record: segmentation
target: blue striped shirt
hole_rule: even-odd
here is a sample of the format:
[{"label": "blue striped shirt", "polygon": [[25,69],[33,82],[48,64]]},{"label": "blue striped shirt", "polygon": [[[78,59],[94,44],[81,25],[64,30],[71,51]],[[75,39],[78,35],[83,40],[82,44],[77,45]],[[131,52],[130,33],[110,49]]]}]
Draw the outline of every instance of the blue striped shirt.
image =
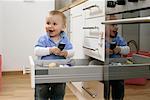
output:
[{"label": "blue striped shirt", "polygon": [[[38,40],[37,45],[36,43],[35,47],[46,47],[44,48],[51,47],[58,47],[59,44],[62,43],[60,44],[65,44],[64,50],[69,50],[73,49],[73,47],[67,36],[68,35],[64,32],[61,32],[60,35],[60,39],[57,43],[52,40],[46,32],[44,35],[40,36],[40,38]],[[52,54],[44,56],[43,56],[40,58],[44,60],[59,59],[65,59],[65,57],[60,56]]]},{"label": "blue striped shirt", "polygon": [[[117,46],[127,46],[127,42],[117,33],[117,36],[111,40],[113,41],[111,42],[115,42]],[[120,54],[110,54],[110,56],[109,54],[110,58],[116,58],[120,57]],[[106,48],[110,48],[110,43],[106,42]]]}]

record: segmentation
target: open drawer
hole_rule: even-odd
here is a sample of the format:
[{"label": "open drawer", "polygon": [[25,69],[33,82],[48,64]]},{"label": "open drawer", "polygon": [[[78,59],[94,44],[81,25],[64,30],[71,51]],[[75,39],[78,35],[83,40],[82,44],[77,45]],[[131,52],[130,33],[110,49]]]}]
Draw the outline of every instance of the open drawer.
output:
[{"label": "open drawer", "polygon": [[[150,58],[146,58],[140,57],[138,55],[133,58],[136,63],[134,64],[128,64],[110,65],[88,65],[88,61],[78,60],[79,61],[72,60],[33,60],[34,61],[35,69],[34,68],[35,76],[35,84],[44,83],[64,82],[73,81],[75,82],[80,81],[99,80],[99,81],[108,80],[129,79],[132,78],[146,77],[150,77]],[[48,64],[53,62],[57,63],[60,67],[48,68]],[[109,59],[114,62],[117,61],[126,61],[128,59],[122,59],[120,58],[119,60],[117,59]],[[66,66],[68,63],[73,65],[71,66]],[[143,61],[143,63],[138,63],[138,61]],[[74,64],[72,64],[72,61],[73,61]],[[147,60],[142,60],[145,59]],[[82,65],[81,63],[82,61]],[[145,61],[147,62],[144,62]]]},{"label": "open drawer", "polygon": [[[133,54],[132,58],[114,58],[110,59],[110,63],[111,62],[114,64],[109,64],[111,65],[107,68],[103,68],[105,69],[104,71],[104,75],[106,79],[113,80],[124,79],[139,78],[149,78],[150,76],[150,57],[140,55],[136,54]],[[128,60],[132,61],[134,63],[127,64]]]},{"label": "open drawer", "polygon": [[[68,61],[70,65],[70,61],[66,60],[48,60],[50,61],[42,60],[36,60],[35,63],[35,84],[43,83],[47,83],[64,82],[72,81],[76,82],[80,81],[95,80],[101,80],[104,78],[102,77],[103,71],[103,66],[98,65],[94,65],[88,66],[86,62],[86,64],[83,64],[84,62],[83,60],[79,61],[76,61],[80,63],[82,62],[82,64],[79,64],[71,66],[68,66]],[[57,67],[49,68],[48,65],[50,63],[58,63],[56,64],[60,67]],[[73,62],[74,64],[74,60],[72,60]]]}]

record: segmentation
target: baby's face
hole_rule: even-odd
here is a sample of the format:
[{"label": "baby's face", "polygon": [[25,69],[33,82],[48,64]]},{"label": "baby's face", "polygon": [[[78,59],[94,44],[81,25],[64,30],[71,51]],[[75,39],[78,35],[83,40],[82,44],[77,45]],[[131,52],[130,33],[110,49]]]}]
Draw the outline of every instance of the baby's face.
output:
[{"label": "baby's face", "polygon": [[117,33],[118,29],[117,25],[115,24],[111,25],[110,26],[110,35],[111,37],[115,37]]},{"label": "baby's face", "polygon": [[60,32],[64,30],[65,26],[63,22],[63,18],[59,15],[49,15],[46,19],[46,26],[45,24],[46,31],[49,35],[50,36],[55,37],[53,36],[57,36],[61,33]]},{"label": "baby's face", "polygon": [[[110,37],[114,38],[117,34],[118,28],[116,24],[111,24],[113,25],[106,25],[106,34],[109,38]],[[109,16],[106,16],[106,19],[109,20],[117,20],[117,17],[113,15]]]}]

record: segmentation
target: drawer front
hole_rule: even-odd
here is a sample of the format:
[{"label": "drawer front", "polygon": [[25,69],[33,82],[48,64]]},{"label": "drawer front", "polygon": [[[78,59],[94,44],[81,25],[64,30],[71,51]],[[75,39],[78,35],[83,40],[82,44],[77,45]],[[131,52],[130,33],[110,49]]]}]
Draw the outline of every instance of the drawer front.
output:
[{"label": "drawer front", "polygon": [[94,38],[89,37],[85,37],[84,39],[84,43],[83,46],[85,55],[87,55],[94,58],[98,59],[102,61],[104,61],[105,57],[105,48],[104,50],[105,46],[104,43],[105,45],[105,40],[101,38],[96,38],[92,37]]},{"label": "drawer front", "polygon": [[89,0],[85,3],[85,7],[83,8],[84,23],[83,30],[84,28],[84,45],[83,43],[84,51],[85,55],[95,58],[99,60],[104,61],[105,53],[105,25],[100,23],[104,21],[105,21],[105,0]]},{"label": "drawer front", "polygon": [[98,50],[95,50],[95,51],[84,48],[84,51],[85,55],[86,55],[99,60],[104,61],[104,56],[100,54]]},{"label": "drawer front", "polygon": [[93,50],[98,50],[98,39],[94,38],[90,38],[86,37],[84,38],[84,42],[83,46],[86,48]]},{"label": "drawer front", "polygon": [[99,18],[94,18],[86,20],[85,21],[84,28],[83,26],[84,32],[85,34],[83,35],[88,36],[94,36],[99,37],[100,33],[103,32],[104,34],[105,30],[105,25],[101,24],[101,22],[105,20],[105,17],[97,17]]},{"label": "drawer front", "polygon": [[84,8],[83,9],[85,17],[85,18],[89,18],[101,16],[105,16],[105,0],[88,0],[86,3]]}]

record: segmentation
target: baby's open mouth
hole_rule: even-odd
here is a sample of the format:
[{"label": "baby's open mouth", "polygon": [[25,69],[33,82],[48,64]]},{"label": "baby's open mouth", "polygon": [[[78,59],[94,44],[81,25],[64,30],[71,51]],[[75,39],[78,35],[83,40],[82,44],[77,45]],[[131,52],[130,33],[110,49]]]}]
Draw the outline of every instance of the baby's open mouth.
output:
[{"label": "baby's open mouth", "polygon": [[118,31],[113,31],[115,33]]},{"label": "baby's open mouth", "polygon": [[55,31],[53,30],[49,30],[50,33]]}]

